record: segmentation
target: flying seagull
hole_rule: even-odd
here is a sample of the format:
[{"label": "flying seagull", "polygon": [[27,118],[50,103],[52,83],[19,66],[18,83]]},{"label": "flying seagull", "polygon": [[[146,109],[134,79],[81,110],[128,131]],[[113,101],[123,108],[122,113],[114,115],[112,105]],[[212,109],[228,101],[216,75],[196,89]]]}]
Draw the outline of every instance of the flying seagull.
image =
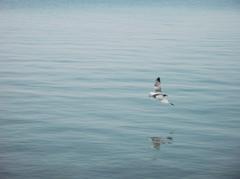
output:
[{"label": "flying seagull", "polygon": [[155,82],[154,87],[154,92],[150,92],[149,95],[149,97],[152,97],[159,100],[161,103],[165,103],[167,104],[174,105],[173,103],[169,102],[168,97],[168,95],[162,92],[161,86],[161,82],[160,77],[158,77]]}]

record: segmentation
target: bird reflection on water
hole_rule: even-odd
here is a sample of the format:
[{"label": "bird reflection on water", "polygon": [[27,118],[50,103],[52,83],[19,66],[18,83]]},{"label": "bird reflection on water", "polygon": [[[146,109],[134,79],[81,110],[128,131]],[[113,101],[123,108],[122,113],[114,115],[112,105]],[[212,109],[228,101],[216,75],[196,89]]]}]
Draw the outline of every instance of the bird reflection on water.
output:
[{"label": "bird reflection on water", "polygon": [[169,136],[165,137],[150,137],[151,141],[152,139],[152,144],[153,148],[159,150],[162,143],[163,144],[171,144],[173,140],[173,137]]}]

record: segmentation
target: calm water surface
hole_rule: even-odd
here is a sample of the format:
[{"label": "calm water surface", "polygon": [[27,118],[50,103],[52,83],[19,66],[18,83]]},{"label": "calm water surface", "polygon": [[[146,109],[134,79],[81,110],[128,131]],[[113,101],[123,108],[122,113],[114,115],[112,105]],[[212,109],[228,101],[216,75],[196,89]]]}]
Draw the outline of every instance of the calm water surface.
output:
[{"label": "calm water surface", "polygon": [[[4,1],[0,10],[0,178],[18,179],[23,178],[102,178],[136,179],[177,178],[193,179],[208,178],[239,178],[240,156],[240,118],[240,66],[239,62],[240,52],[240,18],[239,3],[221,6],[207,5],[168,5],[159,3],[123,5],[119,4],[92,4],[88,6],[74,5],[70,6],[48,7],[13,7]],[[162,104],[149,98],[148,94],[152,89],[156,76],[161,76],[164,91],[168,94],[175,107]],[[161,145],[160,149],[154,149],[149,139],[153,136],[173,137],[172,144]]]}]

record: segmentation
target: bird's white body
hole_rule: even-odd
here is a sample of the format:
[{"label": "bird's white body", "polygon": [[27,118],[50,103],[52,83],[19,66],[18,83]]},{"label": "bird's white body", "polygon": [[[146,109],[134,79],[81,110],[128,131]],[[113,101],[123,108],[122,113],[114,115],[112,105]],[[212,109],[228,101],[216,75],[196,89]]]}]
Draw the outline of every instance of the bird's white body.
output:
[{"label": "bird's white body", "polygon": [[149,95],[149,97],[153,97],[158,94],[162,94],[159,92],[150,92]]},{"label": "bird's white body", "polygon": [[149,97],[152,97],[159,100],[160,102],[165,103],[170,103],[167,97],[167,95],[159,92],[150,92],[149,95]]},{"label": "bird's white body", "polygon": [[153,97],[154,98],[159,99],[159,100],[164,98],[163,94],[164,96],[164,94],[160,92],[150,92],[149,95],[149,97]]},{"label": "bird's white body", "polygon": [[157,99],[162,103],[170,104],[173,105],[173,103],[170,103],[168,99],[168,95],[163,93],[162,92],[161,87],[160,78],[157,78],[157,79],[154,86],[154,90],[155,90],[154,92],[150,92],[149,94],[149,98],[150,97]]}]

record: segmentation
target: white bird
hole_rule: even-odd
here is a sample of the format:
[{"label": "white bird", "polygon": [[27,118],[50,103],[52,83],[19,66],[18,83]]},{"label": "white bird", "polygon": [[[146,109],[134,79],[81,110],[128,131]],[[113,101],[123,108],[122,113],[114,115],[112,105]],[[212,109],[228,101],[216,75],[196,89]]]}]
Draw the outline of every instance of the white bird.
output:
[{"label": "white bird", "polygon": [[154,92],[150,92],[149,95],[149,97],[152,97],[159,100],[161,103],[165,103],[167,104],[174,105],[173,103],[169,102],[168,97],[168,95],[163,93],[161,87],[161,82],[160,77],[158,77],[155,82],[154,87]]}]

